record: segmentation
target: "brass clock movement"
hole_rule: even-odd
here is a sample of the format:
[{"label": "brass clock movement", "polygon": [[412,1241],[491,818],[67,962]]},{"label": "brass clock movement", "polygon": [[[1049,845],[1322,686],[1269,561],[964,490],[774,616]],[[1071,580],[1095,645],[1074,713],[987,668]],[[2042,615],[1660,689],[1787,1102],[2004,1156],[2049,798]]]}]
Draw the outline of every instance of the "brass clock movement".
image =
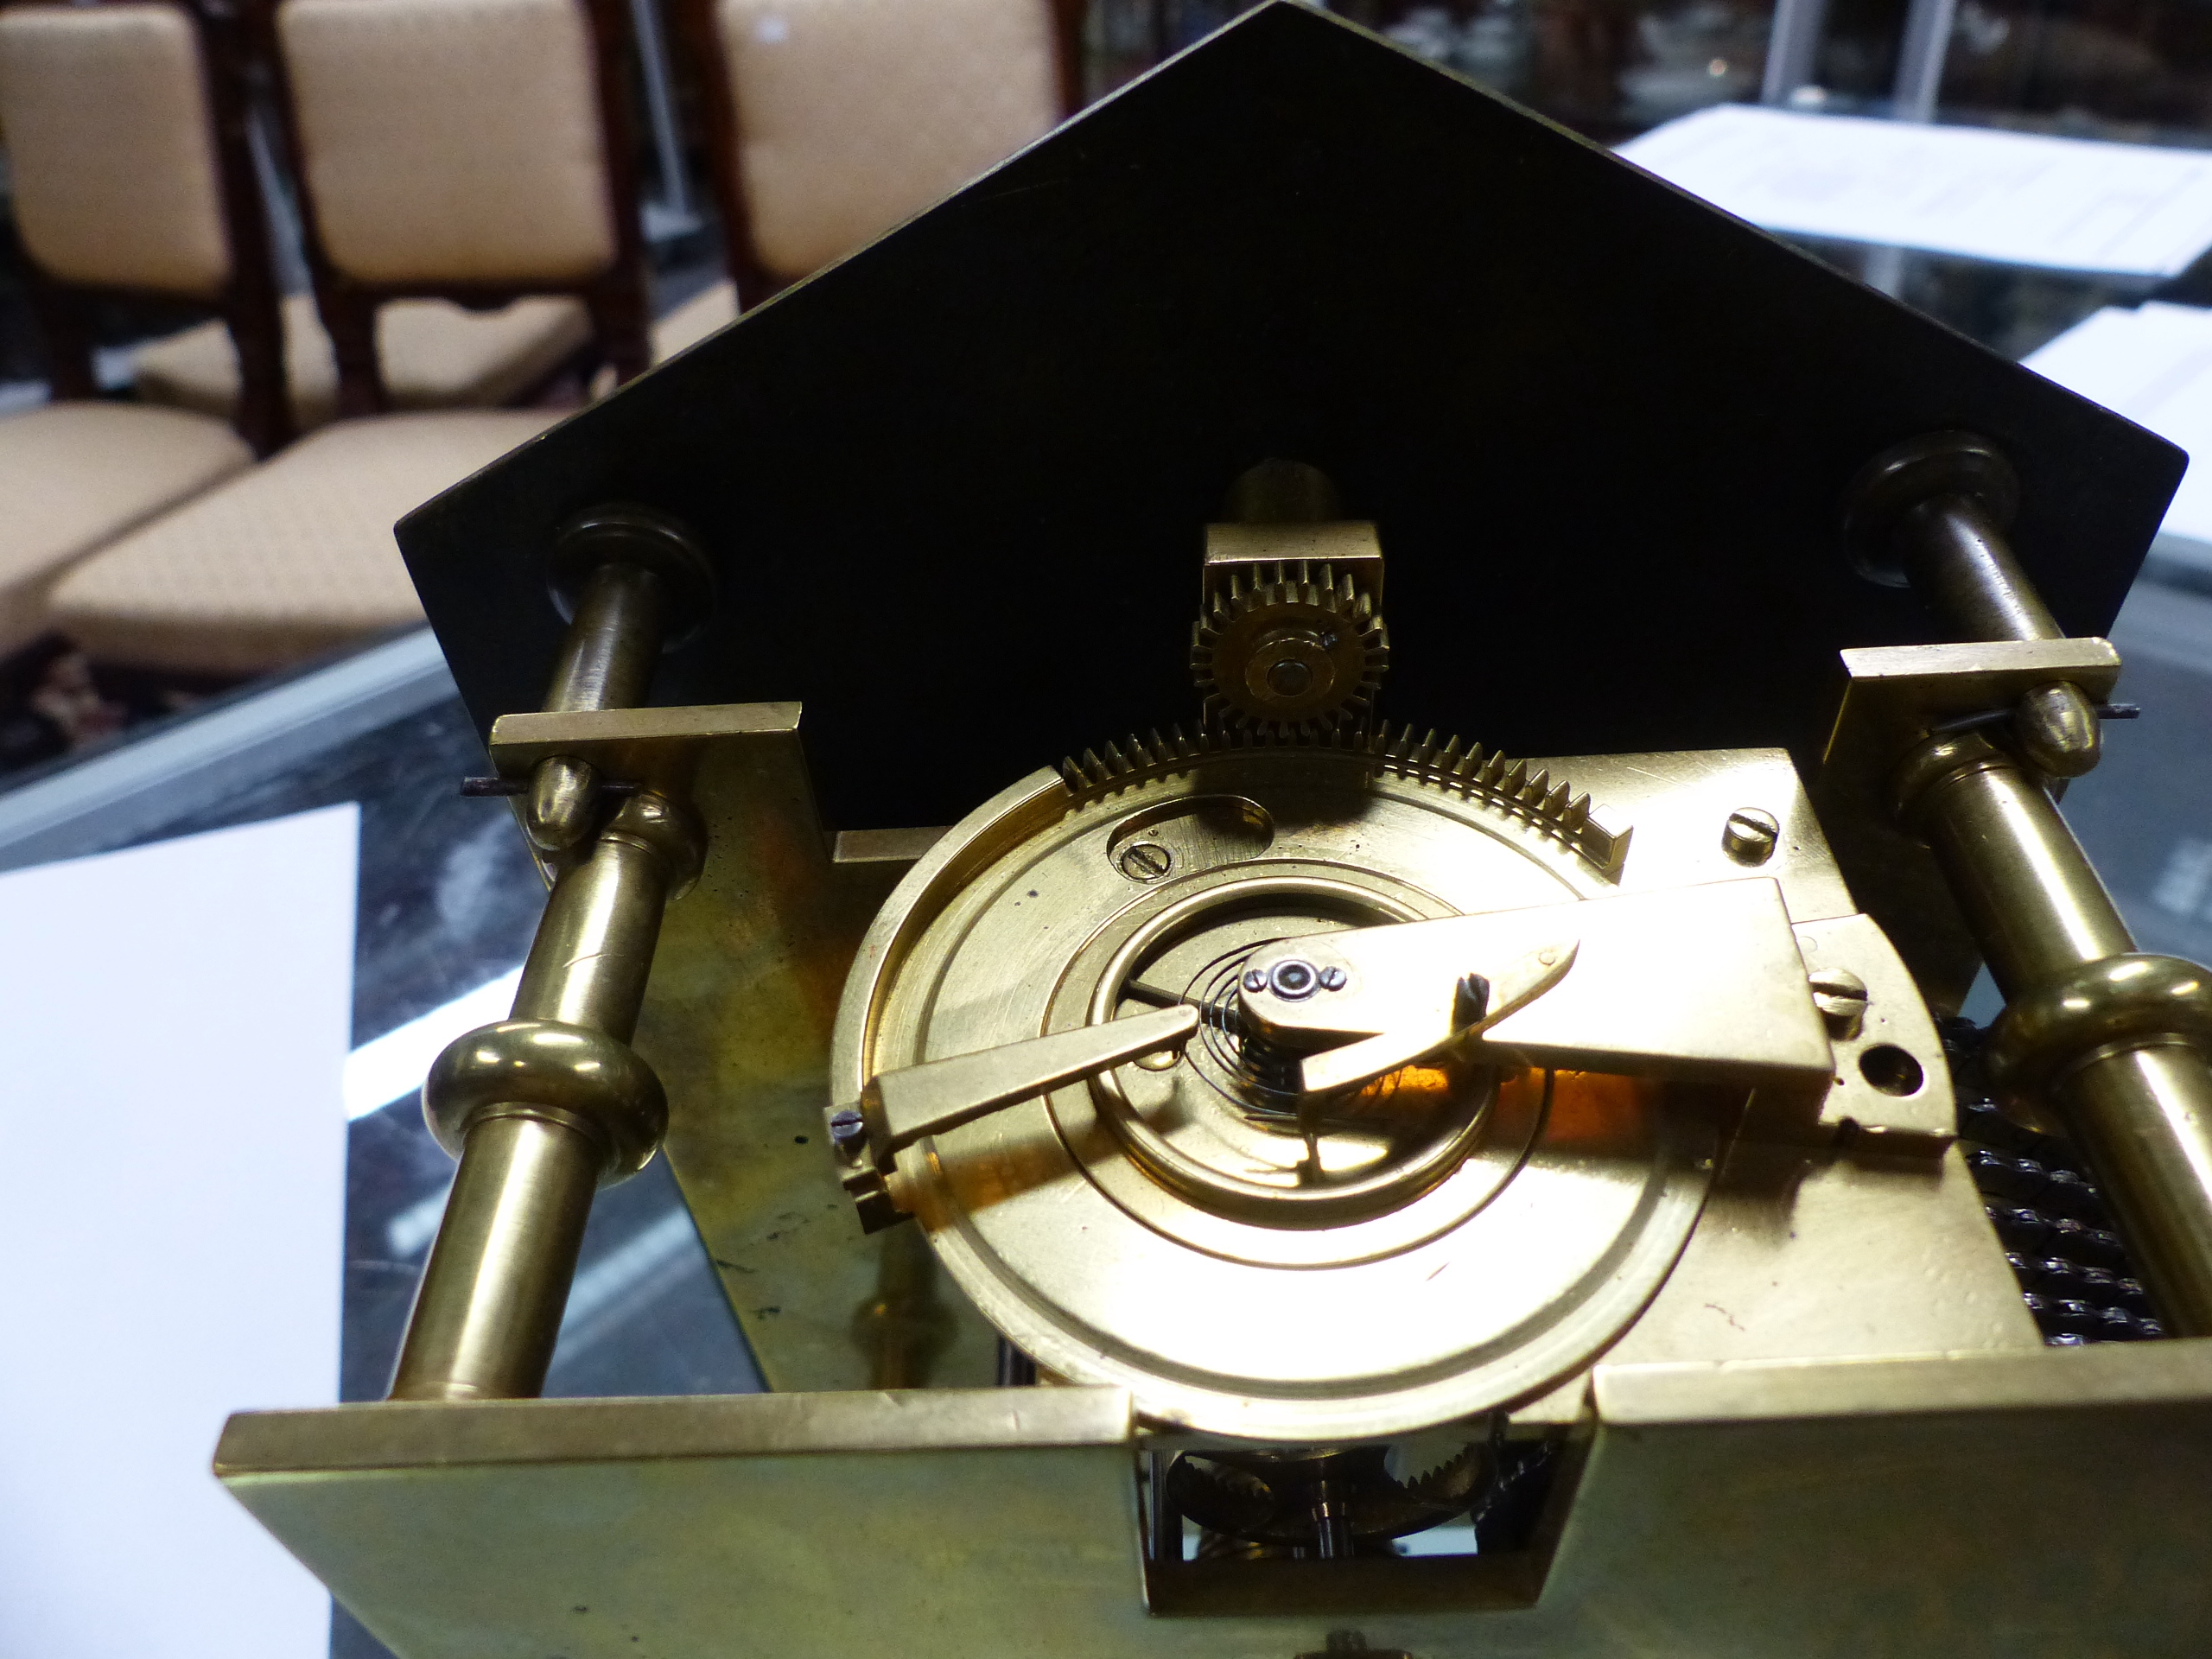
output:
[{"label": "brass clock movement", "polygon": [[[400,540],[551,893],[512,1013],[440,1058],[425,1110],[461,1166],[388,1403],[235,1418],[218,1460],[234,1492],[404,1659],[687,1655],[1222,1656],[2183,1653],[2212,1614],[2196,1558],[2212,1503],[2212,981],[2196,965],[2137,950],[2056,804],[2096,760],[2121,664],[2102,637],[2181,469],[2170,447],[1494,99],[1318,12],[1262,9],[914,221],[416,512]],[[667,1155],[771,1389],[728,1399],[537,1401],[594,1191]],[[2083,1167],[2155,1317],[2117,1314],[2113,1342],[2045,1342],[1961,1153],[1961,1107]],[[1957,1016],[1985,965],[2005,1004],[1986,1032]]]}]

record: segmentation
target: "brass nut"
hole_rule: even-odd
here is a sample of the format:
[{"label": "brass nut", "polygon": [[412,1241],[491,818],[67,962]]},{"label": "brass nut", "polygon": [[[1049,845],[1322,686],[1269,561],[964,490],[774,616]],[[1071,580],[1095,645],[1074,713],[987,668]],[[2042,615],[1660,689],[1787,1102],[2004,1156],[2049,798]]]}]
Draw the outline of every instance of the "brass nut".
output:
[{"label": "brass nut", "polygon": [[1245,688],[1255,706],[1294,708],[1336,695],[1339,666],[1333,658],[1341,645],[1338,633],[1304,626],[1274,628],[1253,640],[1244,666]]},{"label": "brass nut", "polygon": [[556,855],[572,849],[588,834],[598,802],[599,779],[595,769],[588,762],[566,755],[548,755],[538,762],[533,772],[524,812],[525,830],[533,846],[543,855]]},{"label": "brass nut", "polygon": [[679,897],[695,884],[702,869],[707,835],[703,823],[691,807],[653,791],[643,791],[629,798],[601,835],[601,838],[626,840],[658,856],[668,871],[668,899]]},{"label": "brass nut", "polygon": [[2093,701],[2072,683],[2058,681],[2031,688],[2018,703],[2013,725],[2023,757],[2049,777],[2068,779],[2082,776],[2095,768],[2101,753],[2101,724]]},{"label": "brass nut", "polygon": [[425,1121],[442,1147],[458,1159],[470,1128],[490,1116],[541,1116],[563,1122],[597,1141],[605,1148],[601,1182],[621,1179],[649,1163],[667,1128],[667,1108],[663,1087],[652,1070],[626,1043],[592,1028],[550,1020],[513,1019],[480,1028],[451,1043],[435,1061],[423,1088]]},{"label": "brass nut", "polygon": [[2164,1042],[2185,1041],[2212,1049],[2212,976],[2197,964],[2164,955],[2130,953],[2103,958],[2012,1001],[1992,1026],[1984,1053],[1985,1070],[1996,1098],[2042,1126],[2052,1122],[2045,1103],[2049,1093],[2083,1065],[2107,1054]]},{"label": "brass nut", "polygon": [[1778,823],[1772,814],[1758,808],[1745,808],[1732,812],[1723,829],[1723,846],[1732,858],[1743,864],[1754,865],[1767,861],[1777,848],[1780,830]]}]

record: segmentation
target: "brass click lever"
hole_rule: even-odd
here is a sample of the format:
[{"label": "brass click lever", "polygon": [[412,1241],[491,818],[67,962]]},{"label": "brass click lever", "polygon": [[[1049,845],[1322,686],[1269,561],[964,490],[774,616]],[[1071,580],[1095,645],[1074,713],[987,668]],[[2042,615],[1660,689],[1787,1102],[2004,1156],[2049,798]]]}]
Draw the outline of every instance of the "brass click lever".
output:
[{"label": "brass click lever", "polygon": [[1150,1053],[1178,1049],[1198,1030],[1201,1015],[1195,1007],[1181,1005],[880,1074],[866,1086],[859,1108],[874,1163],[887,1174],[899,1151],[918,1141]]}]

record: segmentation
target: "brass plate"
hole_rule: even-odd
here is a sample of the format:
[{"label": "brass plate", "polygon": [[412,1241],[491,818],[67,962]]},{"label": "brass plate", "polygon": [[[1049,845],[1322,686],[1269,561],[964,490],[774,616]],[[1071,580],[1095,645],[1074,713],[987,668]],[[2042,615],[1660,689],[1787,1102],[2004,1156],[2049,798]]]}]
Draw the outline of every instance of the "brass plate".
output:
[{"label": "brass plate", "polygon": [[1885,1658],[2196,1659],[2212,1611],[2202,1555],[2212,1534],[2212,1341],[2181,1341],[1993,1355],[1599,1367],[1587,1459],[1535,1605],[1437,1609],[1456,1570],[1469,1597],[1501,1597],[1497,1563],[1406,1562],[1399,1611],[1378,1610],[1372,1581],[1355,1587],[1363,1608],[1309,1606],[1270,1616],[1147,1614],[1139,1554],[1127,1396],[1094,1389],[346,1408],[234,1417],[217,1457],[230,1490],[404,1659],[1290,1659],[1344,1631],[1429,1659]]},{"label": "brass plate", "polygon": [[541,753],[578,753],[614,779],[652,780],[687,790],[709,830],[702,879],[668,909],[634,1044],[662,1078],[671,1106],[666,1153],[766,1381],[778,1389],[855,1389],[886,1383],[986,1384],[995,1376],[996,1337],[907,1238],[864,1239],[837,1182],[822,1131],[829,1038],[844,972],[871,918],[932,831],[875,832],[829,840],[817,814],[794,702],[505,716],[494,729],[493,756],[503,774],[521,776]]}]

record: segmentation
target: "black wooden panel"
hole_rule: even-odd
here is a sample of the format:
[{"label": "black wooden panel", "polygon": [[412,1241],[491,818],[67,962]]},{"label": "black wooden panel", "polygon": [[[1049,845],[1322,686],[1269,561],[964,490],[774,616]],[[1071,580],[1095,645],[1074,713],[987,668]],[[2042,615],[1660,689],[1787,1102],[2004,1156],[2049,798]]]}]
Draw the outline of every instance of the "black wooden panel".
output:
[{"label": "black wooden panel", "polygon": [[698,528],[728,574],[726,606],[702,638],[665,660],[658,701],[801,699],[828,819],[842,828],[950,821],[1019,774],[1089,743],[1195,712],[1185,662],[1204,525],[1235,474],[1269,454],[1319,463],[1382,533],[1395,652],[1381,712],[1529,753],[1809,742],[1837,649],[1933,637],[1915,601],[1853,577],[1834,544],[1838,495],[1868,456],[1904,436],[1964,426],[1999,442],[2024,480],[2017,547],[2063,625],[2083,634],[2108,626],[2185,463],[2174,448],[1529,114],[1327,16],[1281,3],[1257,10],[916,219],[411,515],[399,531],[411,568],[477,720],[537,705],[559,630],[538,574],[551,526],[570,511],[616,497],[669,509]]}]

